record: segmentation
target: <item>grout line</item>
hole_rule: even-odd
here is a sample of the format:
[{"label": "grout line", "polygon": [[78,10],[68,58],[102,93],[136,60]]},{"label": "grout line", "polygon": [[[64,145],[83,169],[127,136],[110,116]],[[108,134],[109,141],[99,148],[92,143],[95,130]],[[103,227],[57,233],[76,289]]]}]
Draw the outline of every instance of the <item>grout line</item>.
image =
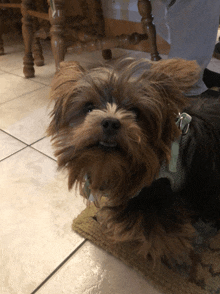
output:
[{"label": "grout line", "polygon": [[51,277],[68,261],[82,246],[86,243],[87,239],[85,239],[81,244],[77,246],[75,250],[68,256],[63,261],[63,262],[59,263],[61,264],[57,266],[54,270],[40,285],[32,292],[31,293],[31,294],[35,294]]},{"label": "grout line", "polygon": [[16,137],[5,131],[1,129],[0,130],[1,131],[9,136],[22,143],[26,145],[27,146],[25,146],[17,151],[9,155],[4,158],[0,159],[0,163],[1,162],[6,159],[7,159],[12,156],[28,147],[34,150],[35,151],[36,151],[43,155],[56,162],[57,160],[50,156],[46,154],[32,146],[34,144],[40,141],[45,138],[47,137],[45,136],[30,144],[28,144],[22,141]]},{"label": "grout line", "polygon": [[26,145],[26,147],[29,146],[29,145],[16,137],[2,129],[0,129],[0,131],[1,131],[6,134],[20,142]]},{"label": "grout line", "polygon": [[18,153],[21,151],[22,151],[28,147],[29,146],[26,146],[21,149],[13,153],[8,156],[4,157],[6,158],[0,159],[0,163],[1,162],[3,161]]},{"label": "grout line", "polygon": [[31,146],[46,138],[46,135],[41,138],[30,144],[27,145],[30,146]]},{"label": "grout line", "polygon": [[16,140],[25,145],[24,147],[9,155],[1,159],[0,158],[0,162],[5,161],[3,160],[7,159],[21,151],[27,148],[28,146],[29,148],[28,144],[27,144],[14,136],[9,133],[8,133],[5,131],[1,129],[0,130],[0,131],[6,134]]},{"label": "grout line", "polygon": [[[15,76],[18,77],[26,79],[25,76],[22,76],[14,73],[6,69],[1,69],[1,71],[2,71],[6,74],[10,74]],[[16,68],[11,69],[15,71],[16,70],[20,69],[20,67],[14,67]]]},{"label": "grout line", "polygon": [[46,154],[35,147],[33,145],[42,140],[46,138],[48,136],[45,136],[40,139],[34,142],[27,146],[34,150],[47,157],[51,159],[56,162],[57,162],[57,160],[49,155]]},{"label": "grout line", "polygon": [[49,158],[50,159],[51,159],[56,162],[57,162],[57,160],[50,156],[46,154],[41,151],[30,145],[26,146],[29,147],[35,151],[36,151],[45,156]]},{"label": "grout line", "polygon": [[[19,75],[15,74],[14,74],[9,71],[6,69],[6,70],[1,68],[1,72],[7,74],[11,74],[17,76]],[[17,67],[13,68],[13,70],[17,70],[21,68],[20,67]],[[21,77],[20,75],[19,77]]]},{"label": "grout line", "polygon": [[26,95],[28,95],[35,92],[36,91],[38,91],[44,88],[45,87],[51,87],[44,84],[40,83],[37,83],[42,85],[43,86],[39,88],[26,93],[20,94],[22,95],[16,96],[16,97],[4,102],[0,103],[0,107],[1,106],[7,103],[20,98]]},{"label": "grout line", "polygon": [[28,147],[32,149],[49,158],[56,162],[57,160],[41,151],[36,148],[31,145],[33,145],[38,142],[44,139],[45,138],[47,137],[45,136],[30,144],[28,144],[22,141],[16,137],[5,131],[1,129],[0,130],[1,131],[9,136],[22,143],[26,145],[27,146],[25,146],[17,151],[13,153],[2,159],[0,159],[0,162],[6,159],[19,152]]}]

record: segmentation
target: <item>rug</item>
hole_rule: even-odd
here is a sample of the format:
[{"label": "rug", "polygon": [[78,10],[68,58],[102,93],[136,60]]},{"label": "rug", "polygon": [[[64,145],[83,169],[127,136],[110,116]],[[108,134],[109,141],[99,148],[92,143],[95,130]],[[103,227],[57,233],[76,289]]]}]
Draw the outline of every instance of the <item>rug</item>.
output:
[{"label": "rug", "polygon": [[[92,204],[82,212],[73,222],[73,230],[75,231],[85,238],[114,256],[130,267],[141,273],[158,290],[165,294],[220,294],[220,233],[217,234],[215,230],[208,225],[201,222],[201,221],[196,224],[196,229],[199,234],[195,245],[194,243],[195,250],[200,252],[200,261],[194,266],[197,270],[193,270],[194,274],[193,281],[189,281],[190,273],[192,266],[191,261],[187,260],[181,263],[175,260],[164,263],[162,262],[159,267],[152,269],[152,264],[150,260],[146,260],[141,256],[136,254],[135,246],[135,242],[124,242],[114,243],[105,237],[98,222],[93,218],[96,214],[97,208]],[[204,245],[204,240],[208,239],[210,240],[208,244]]]}]

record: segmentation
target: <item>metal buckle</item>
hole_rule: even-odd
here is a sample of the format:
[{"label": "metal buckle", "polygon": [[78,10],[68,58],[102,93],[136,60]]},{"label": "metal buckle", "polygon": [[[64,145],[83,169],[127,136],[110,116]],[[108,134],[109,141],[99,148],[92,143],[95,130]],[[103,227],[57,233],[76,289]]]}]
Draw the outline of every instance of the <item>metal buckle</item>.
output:
[{"label": "metal buckle", "polygon": [[176,123],[182,132],[182,135],[184,135],[188,133],[191,120],[192,120],[192,118],[189,114],[182,112],[184,113],[179,114],[179,116]]}]

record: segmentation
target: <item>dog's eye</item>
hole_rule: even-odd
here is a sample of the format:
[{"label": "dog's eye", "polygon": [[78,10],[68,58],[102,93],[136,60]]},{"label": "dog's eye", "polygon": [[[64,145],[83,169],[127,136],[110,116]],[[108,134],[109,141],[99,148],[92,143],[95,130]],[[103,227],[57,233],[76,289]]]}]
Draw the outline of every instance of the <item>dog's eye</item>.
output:
[{"label": "dog's eye", "polygon": [[139,120],[140,114],[140,109],[136,107],[134,107],[128,110],[132,112],[135,114],[137,120],[138,118]]},{"label": "dog's eye", "polygon": [[95,107],[93,103],[91,102],[87,102],[89,103],[86,103],[84,107],[84,111],[87,113],[91,112]]}]

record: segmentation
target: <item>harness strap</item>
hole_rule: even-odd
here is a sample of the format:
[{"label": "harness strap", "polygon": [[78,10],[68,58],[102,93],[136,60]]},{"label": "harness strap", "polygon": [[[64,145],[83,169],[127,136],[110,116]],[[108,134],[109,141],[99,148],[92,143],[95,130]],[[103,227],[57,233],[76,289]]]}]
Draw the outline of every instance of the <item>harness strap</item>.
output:
[{"label": "harness strap", "polygon": [[179,138],[178,138],[172,143],[171,148],[171,159],[169,165],[169,171],[172,172],[176,172],[177,170],[177,162],[179,154],[179,150],[181,137],[187,134],[189,130],[190,123],[192,119],[192,117],[188,114],[183,112],[181,115],[180,113],[177,119],[176,124],[180,129],[182,132],[182,133]]}]

